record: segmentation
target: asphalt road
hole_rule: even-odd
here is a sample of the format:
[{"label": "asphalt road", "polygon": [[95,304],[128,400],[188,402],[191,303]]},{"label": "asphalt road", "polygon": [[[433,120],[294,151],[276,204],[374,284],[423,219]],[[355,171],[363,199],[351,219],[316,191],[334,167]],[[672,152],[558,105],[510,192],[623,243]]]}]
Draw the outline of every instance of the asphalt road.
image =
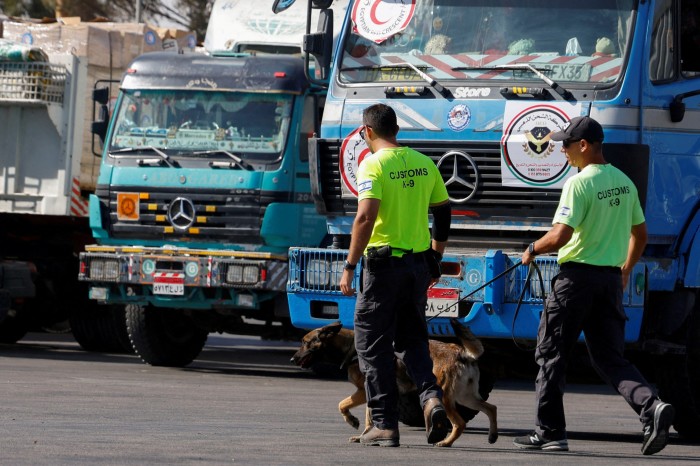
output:
[{"label": "asphalt road", "polygon": [[[85,464],[112,465],[195,464],[310,465],[391,464],[414,465],[503,464],[579,464],[592,465],[631,462],[635,464],[700,464],[700,449],[673,436],[667,449],[649,458],[640,454],[641,426],[634,413],[618,395],[604,385],[570,384],[565,400],[568,415],[570,452],[523,452],[512,445],[512,438],[532,430],[534,402],[533,382],[525,380],[498,380],[489,400],[498,406],[500,439],[493,446],[487,443],[487,418],[479,413],[452,448],[442,449],[427,446],[422,429],[401,426],[401,448],[368,447],[346,442],[356,431],[342,421],[336,404],[353,389],[347,381],[321,379],[288,363],[297,345],[293,342],[269,342],[252,337],[212,336],[200,358],[184,370],[146,366],[133,355],[86,353],[67,335],[30,334],[16,345],[0,345],[0,465],[42,465]],[[354,413],[362,419],[362,409]]]}]

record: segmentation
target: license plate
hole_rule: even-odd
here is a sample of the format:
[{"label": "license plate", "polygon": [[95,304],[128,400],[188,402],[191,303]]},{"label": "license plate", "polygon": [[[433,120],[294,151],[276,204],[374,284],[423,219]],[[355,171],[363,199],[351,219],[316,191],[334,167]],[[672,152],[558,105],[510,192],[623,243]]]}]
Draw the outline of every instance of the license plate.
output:
[{"label": "license plate", "polygon": [[437,288],[433,287],[428,290],[428,298],[426,310],[426,316],[430,317],[438,315],[441,317],[458,317],[459,290],[451,288]]},{"label": "license plate", "polygon": [[153,289],[153,293],[157,295],[184,295],[184,284],[155,283],[154,282]]},{"label": "license plate", "polygon": [[175,295],[180,296],[184,295],[184,274],[176,273],[154,273],[153,293],[157,295]]},{"label": "license plate", "polygon": [[[545,70],[542,72],[549,78],[556,81],[588,82],[591,76],[592,68],[590,64],[571,64],[549,63],[544,64],[536,63],[532,63],[536,68]],[[515,70],[513,74],[515,78],[522,78],[526,77],[535,79],[533,73],[528,70]]]}]

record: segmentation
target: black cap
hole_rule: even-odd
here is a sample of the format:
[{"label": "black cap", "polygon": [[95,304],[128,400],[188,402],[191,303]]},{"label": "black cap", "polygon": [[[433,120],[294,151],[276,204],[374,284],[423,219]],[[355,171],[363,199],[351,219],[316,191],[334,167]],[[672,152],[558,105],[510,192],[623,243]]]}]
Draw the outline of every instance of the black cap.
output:
[{"label": "black cap", "polygon": [[576,140],[584,139],[589,142],[602,142],[604,138],[604,134],[602,126],[595,120],[587,116],[579,116],[571,119],[569,125],[562,131],[556,132],[551,134],[551,139],[555,141]]}]

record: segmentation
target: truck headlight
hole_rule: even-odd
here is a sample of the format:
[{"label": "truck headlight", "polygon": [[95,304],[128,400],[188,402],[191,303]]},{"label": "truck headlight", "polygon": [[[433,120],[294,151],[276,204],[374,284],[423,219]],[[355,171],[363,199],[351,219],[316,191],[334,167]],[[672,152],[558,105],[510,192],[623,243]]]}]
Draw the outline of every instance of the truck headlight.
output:
[{"label": "truck headlight", "polygon": [[249,265],[229,264],[226,273],[226,282],[234,284],[255,284],[259,282],[260,270],[257,265]]},{"label": "truck headlight", "polygon": [[243,283],[250,284],[257,283],[259,278],[259,268],[254,265],[246,265],[243,269]]},{"label": "truck headlight", "polygon": [[116,260],[94,260],[90,262],[90,271],[89,275],[91,279],[99,281],[117,281],[119,274],[119,262]]},{"label": "truck headlight", "polygon": [[241,283],[243,275],[243,265],[229,265],[227,269],[226,278],[227,283]]}]

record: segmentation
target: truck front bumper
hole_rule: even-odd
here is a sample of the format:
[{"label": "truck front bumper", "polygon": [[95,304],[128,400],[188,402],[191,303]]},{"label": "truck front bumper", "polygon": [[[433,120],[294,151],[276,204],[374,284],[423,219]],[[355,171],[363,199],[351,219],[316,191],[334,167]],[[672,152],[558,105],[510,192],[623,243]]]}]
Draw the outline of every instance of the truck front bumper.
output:
[{"label": "truck front bumper", "polygon": [[90,282],[90,297],[103,302],[151,304],[160,306],[202,309],[219,306],[256,307],[260,301],[271,295],[284,292],[288,268],[286,256],[269,253],[179,248],[88,246],[80,256],[79,280]]},{"label": "truck front bumper", "polygon": [[[511,258],[500,250],[489,250],[482,254],[445,254],[442,265],[443,274],[439,282],[430,290],[426,315],[429,333],[433,336],[451,336],[452,330],[448,319],[457,318],[480,337],[528,339],[536,339],[545,296],[550,292],[552,278],[560,271],[555,256],[537,256],[536,263],[542,275],[541,283],[537,273],[528,277],[528,267],[520,266],[482,289],[478,289],[512,266],[520,257]],[[343,262],[347,255],[347,250],[327,249],[291,248],[289,252],[289,279],[287,283],[287,293],[292,323],[297,327],[307,329],[317,328],[339,320],[345,328],[353,329],[354,324],[355,297],[345,297],[340,291],[338,284],[343,271]],[[640,263],[635,268],[623,298],[623,303],[628,319],[625,329],[625,339],[629,342],[638,341],[643,316],[646,279],[645,265]],[[354,288],[357,289],[362,268],[361,261],[355,272]]]}]

